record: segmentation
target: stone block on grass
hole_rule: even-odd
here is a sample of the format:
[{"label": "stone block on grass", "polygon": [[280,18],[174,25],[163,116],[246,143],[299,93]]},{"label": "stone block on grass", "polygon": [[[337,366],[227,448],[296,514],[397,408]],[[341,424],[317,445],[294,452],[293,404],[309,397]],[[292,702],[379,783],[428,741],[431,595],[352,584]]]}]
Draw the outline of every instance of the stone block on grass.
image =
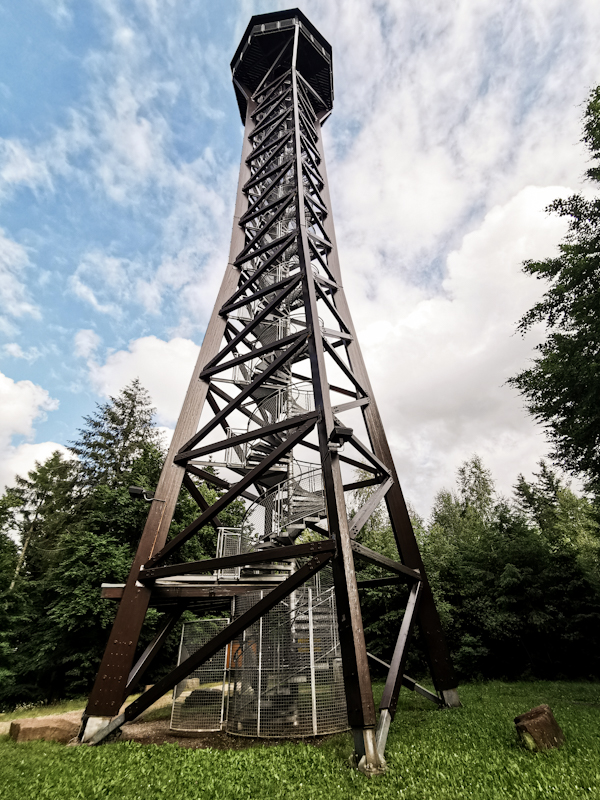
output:
[{"label": "stone block on grass", "polygon": [[514,720],[517,732],[524,746],[531,751],[537,751],[560,747],[565,741],[564,735],[554,716],[552,711],[548,705],[543,704],[521,715],[517,716]]},{"label": "stone block on grass", "polygon": [[50,715],[42,717],[18,719],[11,722],[9,734],[11,738],[19,742],[38,740],[53,741],[65,744],[77,736],[81,721],[81,710],[58,715]]}]

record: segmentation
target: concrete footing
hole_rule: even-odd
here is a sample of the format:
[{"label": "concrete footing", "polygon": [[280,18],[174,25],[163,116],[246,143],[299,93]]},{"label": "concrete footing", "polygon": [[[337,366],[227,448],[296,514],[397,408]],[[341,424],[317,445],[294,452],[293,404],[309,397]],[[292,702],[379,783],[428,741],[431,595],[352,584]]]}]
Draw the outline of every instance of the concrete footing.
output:
[{"label": "concrete footing", "polygon": [[442,693],[442,697],[444,701],[445,706],[450,708],[461,707],[461,703],[457,688],[453,689],[443,690]]},{"label": "concrete footing", "polygon": [[79,734],[79,740],[83,743],[87,743],[100,731],[107,727],[110,724],[112,717],[96,716],[85,717],[84,716]]}]

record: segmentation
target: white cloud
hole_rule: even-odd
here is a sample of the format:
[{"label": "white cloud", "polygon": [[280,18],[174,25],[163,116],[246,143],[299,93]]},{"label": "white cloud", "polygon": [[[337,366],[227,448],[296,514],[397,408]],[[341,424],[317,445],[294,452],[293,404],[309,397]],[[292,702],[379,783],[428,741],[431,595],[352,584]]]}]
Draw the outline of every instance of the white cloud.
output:
[{"label": "white cloud", "polygon": [[[61,192],[61,183],[53,179],[58,175],[94,194],[100,192],[110,204],[126,207],[138,218],[142,216],[158,243],[152,253],[146,252],[141,266],[135,256],[125,257],[111,246],[84,254],[67,283],[72,293],[98,313],[122,320],[126,307],[141,305],[147,313],[159,313],[166,302],[178,304],[180,293],[192,280],[195,286],[207,260],[220,251],[225,262],[230,220],[223,212],[233,199],[236,169],[205,144],[182,154],[174,140],[175,103],[184,102],[201,121],[204,116],[215,119],[224,115],[209,99],[214,82],[228,84],[226,56],[213,45],[198,42],[198,35],[181,20],[187,13],[203,15],[201,10],[176,12],[171,3],[154,0],[139,0],[139,15],[116,0],[98,0],[95,26],[101,44],[89,49],[81,64],[87,76],[86,100],[63,112],[69,123],[53,129],[46,139],[33,143],[25,140],[0,141],[0,192],[19,186]],[[207,319],[199,315],[196,306],[181,302],[183,329],[198,329]],[[63,2],[54,9],[57,22],[71,22],[71,3]],[[110,264],[118,274],[110,280]]]},{"label": "white cloud", "polygon": [[42,4],[58,25],[62,27],[67,27],[72,22],[73,16],[70,7],[70,0],[41,0]]},{"label": "white cloud", "polygon": [[383,284],[376,300],[351,303],[351,310],[358,309],[358,334],[405,493],[417,509],[427,510],[437,489],[453,485],[457,466],[477,451],[496,475],[501,491],[508,493],[519,472],[530,472],[547,450],[542,431],[526,414],[521,400],[505,381],[525,366],[542,334],[538,328],[524,339],[515,334],[515,325],[524,312],[538,299],[543,286],[520,270],[523,259],[551,256],[565,231],[565,221],[544,214],[544,208],[554,197],[568,193],[563,187],[527,187],[504,205],[490,210],[479,229],[465,236],[459,249],[450,254],[442,293],[427,293],[392,275],[383,276]]},{"label": "white cloud", "polygon": [[0,372],[0,405],[2,412],[0,419],[0,446],[6,446],[16,434],[29,438],[34,434],[33,425],[34,419],[45,418],[45,412],[58,409],[58,401],[52,398],[46,390],[28,380],[24,380],[16,382]]},{"label": "white cloud", "polygon": [[5,194],[13,187],[17,185],[24,185],[36,191],[39,186],[50,190],[52,186],[51,174],[47,164],[38,154],[28,150],[20,141],[14,140],[0,139],[0,194]]},{"label": "white cloud", "polygon": [[[600,81],[597,56],[600,4],[591,0],[469,0],[418,2],[414,0],[306,0],[305,13],[333,44],[337,103],[326,129],[326,149],[344,280],[404,483],[423,508],[440,485],[452,482],[457,463],[476,449],[500,472],[505,485],[545,449],[543,439],[503,381],[527,361],[535,336],[523,342],[513,334],[514,324],[540,287],[520,274],[519,263],[559,240],[560,228],[538,210],[558,192],[523,186],[576,186],[587,165],[579,140],[581,104],[589,88]],[[86,88],[72,109],[61,109],[62,127],[52,129],[46,139],[0,140],[0,195],[11,196],[15,187],[26,186],[38,194],[53,190],[59,199],[85,191],[91,208],[119,208],[132,222],[134,236],[116,232],[114,241],[101,232],[68,280],[69,290],[98,315],[103,344],[110,346],[155,328],[137,314],[165,314],[172,335],[190,336],[205,326],[226,262],[237,167],[217,127],[201,126],[224,115],[226,96],[234,103],[226,64],[251,14],[265,10],[262,0],[238,0],[224,11],[231,24],[231,49],[225,52],[190,24],[200,6],[168,0],[96,0],[93,47],[80,62]],[[91,375],[101,394],[116,393],[137,374],[150,390],[165,424],[174,424],[195,357],[195,345],[181,337],[165,342],[149,335],[110,355]],[[27,253],[20,245],[0,237],[0,325],[16,340],[12,319],[39,313],[26,290]],[[97,334],[87,328],[74,336],[75,356],[99,361]],[[57,22],[71,22],[71,0],[60,0],[54,6]],[[12,341],[3,352],[16,358],[33,354]],[[397,364],[403,379],[391,386],[387,380],[388,363]]]},{"label": "white cloud", "polygon": [[7,355],[11,357],[25,360],[31,363],[37,360],[41,355],[40,351],[35,347],[32,347],[25,351],[22,348],[18,343],[13,342],[3,345],[2,349]]},{"label": "white cloud", "polygon": [[90,379],[100,394],[106,396],[114,396],[135,378],[139,378],[142,385],[148,390],[157,409],[157,421],[164,426],[173,426],[178,417],[199,351],[198,346],[188,339],[176,338],[166,342],[154,336],[148,336],[130,342],[128,349],[115,352],[109,355],[104,364],[94,365],[90,372]]},{"label": "white cloud", "polygon": [[34,435],[34,421],[45,418],[46,413],[58,409],[58,401],[52,398],[46,390],[30,381],[26,380],[16,382],[0,372],[0,407],[2,411],[0,418],[0,487],[12,482],[16,473],[22,474],[33,468],[36,459],[42,460],[56,449],[65,449],[60,445],[50,442],[37,444],[26,442],[16,445],[12,442],[15,436],[32,439]]},{"label": "white cloud", "polygon": [[97,312],[119,318],[122,314],[124,306],[131,299],[133,276],[139,268],[136,264],[126,259],[116,258],[97,251],[84,254],[74,274],[70,276],[68,283],[70,289],[77,297],[93,307]]},{"label": "white cloud", "polygon": [[101,342],[101,338],[92,329],[81,329],[76,334],[74,338],[74,354],[79,358],[88,358],[94,354]]},{"label": "white cloud", "polygon": [[596,3],[522,0],[413,3],[311,0],[305,10],[333,44],[335,56],[336,106],[324,132],[343,267],[361,273],[366,284],[385,268],[406,273],[415,283],[437,282],[449,247],[456,247],[465,232],[479,224],[489,207],[505,203],[525,185],[578,185],[586,168],[585,152],[580,140],[580,116],[589,88],[600,81],[595,42],[600,25],[600,7]]},{"label": "white cloud", "polygon": [[23,279],[25,270],[31,266],[27,252],[23,246],[5,236],[4,231],[0,228],[0,328],[8,332],[13,332],[13,327],[8,317],[19,318],[27,315],[39,318],[40,314],[38,307],[31,301],[26,285]]},{"label": "white cloud", "polygon": [[72,453],[62,444],[49,441],[38,443],[23,443],[17,446],[9,446],[2,450],[0,465],[0,491],[3,491],[4,487],[13,485],[16,476],[26,477],[28,473],[35,468],[36,462],[41,464],[46,460],[57,450],[63,453],[67,457],[72,457]]}]

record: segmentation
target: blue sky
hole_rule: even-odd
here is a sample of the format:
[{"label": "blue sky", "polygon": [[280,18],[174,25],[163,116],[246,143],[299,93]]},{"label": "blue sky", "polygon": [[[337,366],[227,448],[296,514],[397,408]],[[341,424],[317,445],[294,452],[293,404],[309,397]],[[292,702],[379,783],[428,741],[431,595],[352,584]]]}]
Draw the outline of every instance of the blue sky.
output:
[{"label": "blue sky", "polygon": [[[461,461],[478,451],[506,493],[519,471],[529,474],[546,450],[545,439],[504,381],[525,365],[542,333],[536,330],[524,341],[513,335],[516,321],[539,295],[540,286],[519,272],[522,259],[550,255],[565,231],[561,222],[545,216],[543,209],[554,197],[584,188],[585,152],[579,141],[581,113],[588,91],[600,81],[596,44],[600,33],[600,6],[593,0],[465,0],[422,3],[410,0],[309,0],[300,7],[333,45],[336,100],[325,137],[336,224],[346,287],[401,478],[409,499],[425,514],[437,489],[450,484]],[[228,65],[251,14],[289,7],[280,2],[186,0],[11,0],[0,9],[0,484],[74,438],[82,416],[138,375],[151,392],[164,428],[173,426],[226,262],[242,133]]]}]

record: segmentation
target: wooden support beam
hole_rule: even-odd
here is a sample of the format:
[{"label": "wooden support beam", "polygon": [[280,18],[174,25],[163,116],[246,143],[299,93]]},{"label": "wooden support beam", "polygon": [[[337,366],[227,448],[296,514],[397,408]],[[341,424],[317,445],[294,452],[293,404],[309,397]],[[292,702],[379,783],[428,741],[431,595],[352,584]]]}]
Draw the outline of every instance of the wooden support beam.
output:
[{"label": "wooden support beam", "polygon": [[389,476],[368,499],[365,503],[356,513],[349,522],[349,534],[351,538],[355,538],[376,510],[380,503],[384,498],[386,494],[393,484],[393,479]]},{"label": "wooden support beam", "polygon": [[218,499],[214,504],[176,536],[148,561],[144,567],[149,568],[155,566],[166,559],[170,554],[178,549],[198,530],[210,522],[212,518],[239,496],[245,489],[256,481],[260,476],[285,455],[301,440],[311,431],[315,423],[314,419],[305,424],[269,454],[253,469],[247,474],[227,492]]},{"label": "wooden support beam", "polygon": [[421,576],[419,571],[407,567],[401,563],[388,558],[353,540],[351,544],[352,549],[357,556],[375,565],[383,567],[383,568],[416,581],[421,581]]},{"label": "wooden support beam", "polygon": [[248,565],[283,561],[323,552],[332,553],[335,549],[335,543],[331,540],[308,542],[304,544],[269,548],[253,552],[177,564],[161,567],[152,567],[140,570],[139,580],[144,581],[174,576],[210,573],[223,569],[248,566]]},{"label": "wooden support beam", "polygon": [[[188,463],[185,466],[186,471],[199,477],[207,483],[219,488],[226,489],[231,489],[232,485],[231,483],[207,471]],[[255,502],[259,497],[248,492],[243,492],[239,495],[253,502]]]},{"label": "wooden support beam", "polygon": [[[198,488],[186,472],[183,479],[183,483],[186,488],[196,503],[203,512],[207,510],[210,506]],[[217,532],[222,525],[218,516],[216,516],[210,520],[210,523]]]},{"label": "wooden support beam", "polygon": [[310,420],[316,420],[318,412],[310,412],[306,414],[290,417],[279,422],[246,432],[211,444],[198,449],[183,452],[178,455],[175,460],[178,464],[196,458],[201,458],[209,454],[240,445],[247,442],[256,440],[295,428],[299,427]]},{"label": "wooden support beam", "polygon": [[388,709],[393,720],[394,716],[408,652],[407,645],[414,626],[416,612],[418,608],[419,598],[421,591],[421,582],[415,582],[411,590],[398,637],[380,704],[380,710]]},{"label": "wooden support beam", "polygon": [[[438,706],[439,707],[444,707],[444,701],[440,697],[424,687],[411,677],[403,673],[402,680],[402,686],[421,695]],[[389,670],[391,665],[370,653],[367,654],[369,658]]]},{"label": "wooden support beam", "polygon": [[126,693],[131,693],[135,687],[140,681],[151,665],[168,637],[179,620],[185,608],[185,604],[180,604],[171,614],[166,617],[153,639],[148,645],[132,669],[129,675],[126,687]]},{"label": "wooden support beam", "polygon": [[408,653],[408,644],[416,619],[416,613],[423,584],[419,581],[414,584],[411,590],[398,637],[380,704],[380,716],[376,732],[377,750],[383,758],[390,725],[394,718],[397,705],[399,692],[402,685],[405,665]]}]

